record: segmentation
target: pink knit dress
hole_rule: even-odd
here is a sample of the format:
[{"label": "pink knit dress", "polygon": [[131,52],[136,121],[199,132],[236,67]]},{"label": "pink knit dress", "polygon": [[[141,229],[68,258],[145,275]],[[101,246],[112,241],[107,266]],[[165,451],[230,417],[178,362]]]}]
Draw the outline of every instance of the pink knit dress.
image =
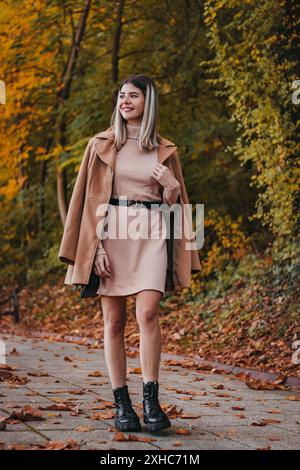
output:
[{"label": "pink knit dress", "polygon": [[[101,244],[107,255],[110,265],[110,278],[100,277],[100,284],[97,294],[111,296],[128,296],[144,290],[155,290],[165,294],[165,285],[167,265],[167,251],[164,227],[165,223],[161,210],[142,208],[136,209],[131,207],[108,205],[108,214],[103,229],[99,251],[101,251]],[[170,205],[176,202],[180,189],[177,179],[172,188],[165,188],[149,174],[158,163],[158,154],[157,149],[152,151],[141,151],[138,146],[137,135],[140,126],[136,126],[127,124],[127,138],[126,142],[117,154],[113,179],[112,198],[136,199],[146,201],[163,201]]]}]

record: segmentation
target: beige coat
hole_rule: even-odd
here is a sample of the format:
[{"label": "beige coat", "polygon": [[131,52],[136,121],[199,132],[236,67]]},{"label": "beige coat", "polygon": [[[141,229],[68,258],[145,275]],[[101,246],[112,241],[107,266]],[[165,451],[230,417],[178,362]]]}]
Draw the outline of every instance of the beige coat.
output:
[{"label": "beige coat", "polygon": [[[100,234],[99,228],[103,223],[107,212],[106,212],[112,192],[112,185],[116,154],[116,148],[112,146],[114,133],[112,126],[108,129],[95,135],[89,141],[83,156],[71,198],[58,256],[59,260],[69,264],[64,284],[75,285],[87,284],[92,270],[98,243],[97,229]],[[183,229],[183,237],[174,239],[173,266],[173,277],[176,290],[181,288],[190,286],[191,274],[201,270],[198,252],[196,249],[186,249],[186,242],[196,238],[192,236],[187,238]],[[158,162],[168,167],[171,173],[180,183],[180,202],[182,209],[184,204],[189,204],[176,144],[160,136],[161,140],[158,150]],[[184,211],[182,219],[187,220],[191,231],[192,229],[191,218],[186,216]]]}]

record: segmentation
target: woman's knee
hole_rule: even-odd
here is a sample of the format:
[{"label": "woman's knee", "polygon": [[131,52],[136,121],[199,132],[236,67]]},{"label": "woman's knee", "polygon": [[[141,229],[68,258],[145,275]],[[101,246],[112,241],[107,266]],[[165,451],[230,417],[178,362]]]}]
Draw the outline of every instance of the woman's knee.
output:
[{"label": "woman's knee", "polygon": [[156,308],[152,308],[147,307],[139,309],[136,313],[136,316],[138,324],[142,326],[152,325],[158,321],[158,309]]},{"label": "woman's knee", "polygon": [[126,315],[116,315],[113,313],[109,314],[108,312],[108,314],[104,316],[104,324],[106,329],[108,330],[110,334],[115,335],[119,334],[124,332],[126,324]]},{"label": "woman's knee", "polygon": [[110,301],[102,302],[102,306],[104,322],[105,327],[112,335],[117,334],[123,333],[125,329],[126,323],[126,304],[123,299],[112,299],[108,300]]}]

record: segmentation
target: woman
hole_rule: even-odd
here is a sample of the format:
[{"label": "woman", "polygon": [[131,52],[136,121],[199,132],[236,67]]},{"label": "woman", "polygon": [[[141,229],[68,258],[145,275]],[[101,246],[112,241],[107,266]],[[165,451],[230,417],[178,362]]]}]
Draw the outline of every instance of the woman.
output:
[{"label": "woman", "polygon": [[[142,74],[130,76],[121,83],[118,92],[117,103],[111,119],[111,127],[107,132],[95,135],[100,139],[111,138],[115,151],[110,150],[91,139],[83,159],[70,204],[59,259],[70,264],[65,283],[78,284],[81,277],[87,246],[87,238],[91,230],[84,235],[84,214],[90,213],[83,201],[83,192],[88,193],[87,200],[96,199],[96,184],[101,180],[100,173],[94,183],[89,182],[93,167],[99,169],[99,160],[96,156],[97,164],[91,158],[91,148],[95,149],[98,154],[112,169],[103,189],[109,187],[109,210],[105,212],[105,226],[109,228],[105,235],[97,229],[98,236],[96,249],[87,257],[94,262],[92,269],[100,278],[100,285],[97,294],[101,295],[101,299],[104,322],[104,350],[117,410],[115,420],[117,429],[123,431],[140,431],[141,427],[138,416],[133,408],[126,383],[126,356],[124,338],[126,319],[126,296],[136,294],[136,316],[140,333],[140,357],[143,380],[143,418],[150,431],[157,431],[171,427],[170,421],[160,406],[158,398],[159,385],[158,380],[161,349],[161,336],[159,322],[159,305],[167,286],[166,278],[168,263],[164,221],[159,204],[170,206],[180,200],[182,204],[188,202],[180,164],[175,145],[156,134],[157,109],[156,87],[152,79]],[[200,271],[200,265],[197,250],[184,251],[181,239],[174,247],[175,257],[174,262],[175,288],[188,286],[191,272]],[[85,283],[90,271],[84,270]],[[78,246],[82,240],[82,256]],[[78,214],[82,211],[80,227]],[[130,230],[123,234],[126,225]],[[76,237],[76,245],[71,243]],[[165,146],[162,153],[162,140]],[[82,263],[77,262],[81,255]]]}]

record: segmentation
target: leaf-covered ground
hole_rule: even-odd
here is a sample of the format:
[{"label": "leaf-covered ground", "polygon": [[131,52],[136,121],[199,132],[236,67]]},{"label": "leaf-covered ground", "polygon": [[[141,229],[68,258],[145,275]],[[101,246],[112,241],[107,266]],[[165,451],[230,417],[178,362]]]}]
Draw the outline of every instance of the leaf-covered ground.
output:
[{"label": "leaf-covered ground", "polygon": [[[238,366],[249,367],[276,373],[288,373],[288,375],[300,376],[300,369],[292,358],[296,353],[293,345],[300,336],[299,315],[295,306],[296,299],[274,296],[259,284],[248,284],[237,282],[234,287],[218,298],[199,300],[180,292],[175,296],[162,298],[160,310],[160,317],[162,336],[162,351],[166,352],[185,355],[193,358],[198,357]],[[95,341],[95,346],[101,347],[103,340],[103,321],[100,297],[92,299],[80,299],[79,293],[64,285],[62,281],[56,288],[46,284],[41,288],[34,290],[23,289],[19,295],[21,321],[17,325],[10,316],[1,317],[1,330],[29,335],[33,332],[39,331],[47,335],[58,333],[62,339],[72,335],[79,342],[85,343],[87,339]],[[127,348],[139,346],[139,331],[135,316],[135,295],[127,297],[127,310],[126,343]]]}]

